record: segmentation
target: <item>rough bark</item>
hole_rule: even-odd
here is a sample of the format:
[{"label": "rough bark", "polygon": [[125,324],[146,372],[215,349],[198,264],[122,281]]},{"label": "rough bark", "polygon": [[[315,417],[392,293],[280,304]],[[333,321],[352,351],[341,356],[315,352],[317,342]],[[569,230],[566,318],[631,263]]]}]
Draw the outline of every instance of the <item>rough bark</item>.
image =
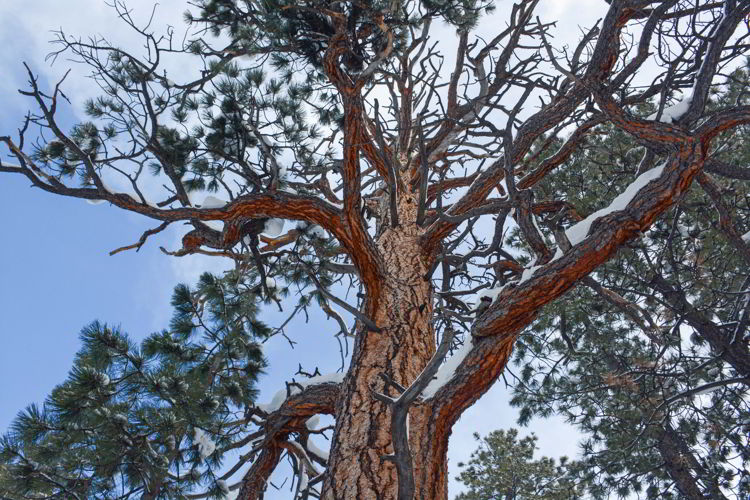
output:
[{"label": "rough bark", "polygon": [[[398,390],[387,379],[406,387],[417,378],[435,351],[434,336],[429,320],[432,314],[431,284],[425,277],[427,266],[421,255],[419,244],[420,230],[416,224],[417,200],[413,195],[401,193],[399,197],[399,225],[394,228],[384,222],[377,244],[388,271],[383,280],[381,300],[372,317],[382,332],[360,332],[355,343],[350,370],[344,382],[337,408],[337,420],[329,465],[329,478],[323,493],[324,499],[397,499],[397,478],[395,466],[383,458],[392,453],[390,408],[372,396],[373,390],[396,397]],[[424,412],[411,411],[409,428],[410,444],[414,460],[416,491],[424,490],[426,482],[435,480],[442,483],[443,497],[446,493],[446,481],[423,473],[430,465],[424,461],[434,459],[424,446],[429,440]],[[442,464],[446,459],[443,455],[436,460]]]}]

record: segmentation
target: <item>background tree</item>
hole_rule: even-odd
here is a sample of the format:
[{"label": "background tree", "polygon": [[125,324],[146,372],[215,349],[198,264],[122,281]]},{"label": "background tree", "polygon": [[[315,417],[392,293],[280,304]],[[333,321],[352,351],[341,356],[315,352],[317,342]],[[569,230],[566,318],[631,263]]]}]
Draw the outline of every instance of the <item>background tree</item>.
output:
[{"label": "background tree", "polygon": [[10,432],[0,441],[0,458],[4,464],[0,476],[0,494],[4,498],[144,498],[181,498],[200,484],[214,497],[221,497],[230,489],[219,467],[225,454],[247,444],[254,436],[245,434],[244,409],[254,402],[256,379],[265,365],[257,339],[266,338],[269,328],[256,318],[258,296],[250,292],[233,296],[226,294],[216,279],[205,273],[194,291],[182,284],[175,289],[172,304],[176,310],[169,330],[152,334],[138,347],[121,331],[95,321],[81,331],[82,348],[66,381],[55,389],[41,408],[33,404],[18,416]]},{"label": "background tree", "polygon": [[[258,293],[270,304],[279,290],[300,291],[293,315],[317,303],[329,315],[341,337],[355,337],[346,376],[297,381],[265,408],[245,403],[244,433],[261,432],[262,439],[236,462],[251,466],[239,483],[239,498],[259,498],[285,449],[295,456],[300,494],[334,498],[444,498],[447,494],[446,452],[451,426],[502,374],[519,334],[549,305],[649,228],[687,192],[692,181],[719,158],[721,136],[750,120],[748,105],[707,107],[708,97],[746,50],[748,1],[711,2],[626,0],[611,3],[601,23],[585,29],[577,47],[555,49],[550,24],[534,16],[537,0],[502,5],[505,24],[494,21],[489,37],[475,31],[489,4],[469,1],[269,2],[199,1],[186,18],[194,30],[181,42],[171,29],[162,37],[136,24],[119,3],[119,15],[144,37],[143,53],[128,52],[99,39],[84,41],[59,33],[60,52],[88,64],[103,93],[86,106],[91,119],[64,132],[56,118],[65,98],[61,85],[42,90],[30,70],[28,95],[39,109],[21,126],[19,137],[1,136],[15,162],[0,164],[0,171],[26,176],[36,187],[56,194],[103,201],[161,222],[126,249],[141,247],[150,236],[181,220],[191,225],[178,250],[164,250],[176,256],[198,253],[226,256],[236,261],[234,280],[226,279],[226,293]],[[604,208],[577,222],[573,202],[556,183],[564,162],[580,152],[586,137],[617,129],[642,146],[638,170],[628,172],[599,200]],[[314,452],[304,432],[291,431],[321,412],[336,419],[329,457]],[[173,59],[195,57],[204,67],[194,79],[175,74]],[[538,225],[554,218],[566,235],[553,245]],[[438,23],[448,23],[455,42],[434,41]],[[505,242],[505,229],[517,226],[525,248]],[[648,117],[642,105],[658,98],[658,113]],[[29,140],[31,126],[40,128],[40,140]],[[351,287],[351,304],[337,297]],[[284,220],[300,221],[285,232]],[[443,72],[447,50],[453,57]]]},{"label": "background tree", "polygon": [[[563,414],[585,434],[583,467],[593,483],[594,498],[606,498],[615,488],[622,497],[636,492],[650,498],[739,498],[748,493],[748,408],[746,395],[750,381],[747,322],[750,221],[750,184],[747,170],[735,166],[748,164],[747,127],[742,126],[720,138],[721,159],[699,176],[699,180],[660,221],[560,301],[547,307],[530,331],[520,339],[515,360],[519,368],[513,403],[521,407],[521,423],[534,415]],[[577,169],[567,168],[568,176],[553,187],[588,194],[576,202],[576,209],[588,214],[598,208],[598,199],[639,167],[634,142],[616,130],[588,140],[585,153],[570,160],[589,163],[585,176]],[[747,104],[748,70],[739,69],[730,75],[728,86],[712,100],[711,106]]]},{"label": "background tree", "polygon": [[466,467],[457,478],[468,487],[469,491],[458,495],[455,500],[521,500],[530,499],[567,500],[582,498],[584,490],[574,471],[574,465],[563,456],[558,464],[553,458],[543,457],[533,461],[537,438],[534,434],[519,440],[517,429],[495,430],[483,439],[475,432],[474,437],[480,444],[476,451],[472,452],[470,460],[467,464],[459,463],[459,467]]}]

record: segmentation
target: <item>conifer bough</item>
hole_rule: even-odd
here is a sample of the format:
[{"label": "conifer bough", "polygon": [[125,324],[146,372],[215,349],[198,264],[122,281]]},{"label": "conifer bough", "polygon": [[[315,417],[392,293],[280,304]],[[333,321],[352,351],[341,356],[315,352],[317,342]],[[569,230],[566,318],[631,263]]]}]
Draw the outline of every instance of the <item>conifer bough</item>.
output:
[{"label": "conifer bough", "polygon": [[[150,236],[181,220],[193,225],[173,255],[199,253],[234,258],[237,275],[255,279],[254,293],[271,301],[281,284],[308,287],[344,335],[354,335],[353,353],[341,383],[331,379],[287,387],[286,399],[264,410],[249,403],[246,410],[247,433],[259,428],[264,438],[242,460],[251,466],[237,484],[238,499],[259,499],[284,452],[293,456],[299,478],[298,494],[330,499],[447,499],[447,448],[452,425],[501,375],[517,337],[544,306],[568,291],[659,218],[714,161],[714,138],[750,121],[750,106],[706,109],[709,93],[747,52],[749,1],[620,0],[608,3],[606,14],[596,25],[585,28],[577,46],[561,48],[552,37],[555,23],[537,17],[538,1],[500,2],[497,10],[484,1],[432,1],[304,2],[203,0],[186,17],[193,33],[183,40],[138,26],[118,3],[118,15],[140,33],[148,50],[142,58],[99,39],[85,41],[58,33],[59,55],[72,56],[89,66],[103,93],[86,105],[91,120],[64,132],[57,120],[63,82],[51,90],[41,88],[30,69],[28,95],[39,110],[29,116],[18,137],[0,136],[14,162],[0,165],[0,171],[19,174],[49,193],[107,202],[161,223],[127,248],[140,248]],[[573,201],[539,187],[542,178],[553,183],[557,170],[581,167],[567,161],[604,125],[615,125],[645,149],[637,177],[607,208],[582,221]],[[332,414],[336,422],[327,459],[312,452],[304,422],[317,414]],[[163,61],[181,55],[195,58],[203,69],[193,78],[170,74]],[[182,477],[169,474],[145,487],[149,498],[159,497],[161,488],[178,487]],[[504,236],[507,228],[517,228],[527,251],[509,253]],[[358,304],[349,304],[336,296],[343,282],[358,289]],[[41,126],[49,140],[29,144],[29,125]],[[221,496],[231,489],[222,478],[207,494]],[[539,227],[564,229],[555,242]],[[656,115],[640,115],[648,101],[658,106]],[[284,232],[281,220],[300,222]]]}]

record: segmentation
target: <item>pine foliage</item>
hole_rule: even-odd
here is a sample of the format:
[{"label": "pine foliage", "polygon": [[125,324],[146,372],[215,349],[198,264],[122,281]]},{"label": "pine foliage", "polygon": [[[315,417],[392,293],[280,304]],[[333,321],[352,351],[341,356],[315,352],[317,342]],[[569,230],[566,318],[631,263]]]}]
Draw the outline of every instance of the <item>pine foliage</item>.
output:
[{"label": "pine foliage", "polygon": [[203,274],[194,290],[184,284],[176,287],[171,301],[175,311],[169,329],[152,334],[136,345],[121,329],[95,321],[80,331],[81,346],[67,380],[57,387],[41,406],[33,404],[20,413],[0,444],[0,494],[5,498],[150,498],[149,493],[159,487],[159,498],[179,498],[201,484],[211,493],[210,497],[222,498],[222,480],[218,473],[226,454],[243,444],[244,409],[251,406],[257,394],[255,383],[265,364],[259,342],[267,336],[268,328],[257,318],[258,296],[248,292],[234,297],[224,291],[226,283],[210,274]]},{"label": "pine foliage", "polygon": [[[748,287],[750,283],[750,264],[715,220],[717,209],[701,184],[696,183],[668,216],[656,222],[652,228],[563,299],[545,308],[537,321],[518,342],[511,374],[515,377],[513,404],[521,409],[519,423],[528,424],[532,417],[562,415],[583,434],[581,471],[590,484],[592,498],[609,498],[613,492],[622,497],[633,495],[653,499],[695,498],[695,494],[715,498],[745,497],[750,491],[749,419],[747,365]],[[642,152],[625,134],[611,128],[589,141],[548,188],[558,196],[577,200],[574,209],[581,217],[602,208],[600,200],[622,191],[625,177],[637,173]],[[729,211],[743,233],[750,230],[750,187],[739,179],[721,178],[719,186]],[[747,164],[749,159],[747,126],[723,137],[722,157],[736,164]],[[714,105],[747,102],[748,71],[737,69],[722,93],[714,96]],[[561,236],[555,221],[542,226],[550,239]]]},{"label": "pine foliage", "polygon": [[515,500],[572,500],[581,498],[584,490],[582,483],[576,476],[577,464],[563,457],[558,461],[550,457],[533,458],[538,438],[533,434],[518,440],[518,431],[512,428],[508,430],[497,430],[482,438],[475,432],[474,437],[480,444],[472,454],[467,464],[461,463],[457,464],[463,469],[456,479],[462,482],[469,490],[456,496],[456,500],[483,500],[492,499]]}]

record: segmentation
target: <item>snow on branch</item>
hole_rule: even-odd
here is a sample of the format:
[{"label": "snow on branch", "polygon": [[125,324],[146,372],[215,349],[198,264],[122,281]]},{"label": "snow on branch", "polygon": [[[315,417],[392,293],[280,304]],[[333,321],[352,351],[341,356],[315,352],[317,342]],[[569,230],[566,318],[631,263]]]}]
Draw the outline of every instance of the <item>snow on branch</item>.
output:
[{"label": "snow on branch", "polygon": [[257,408],[267,413],[271,413],[278,410],[287,399],[292,396],[300,393],[305,389],[311,386],[332,383],[339,384],[343,381],[344,373],[331,373],[305,379],[299,382],[295,381],[288,384],[288,387],[277,392],[269,403],[256,405]]}]

